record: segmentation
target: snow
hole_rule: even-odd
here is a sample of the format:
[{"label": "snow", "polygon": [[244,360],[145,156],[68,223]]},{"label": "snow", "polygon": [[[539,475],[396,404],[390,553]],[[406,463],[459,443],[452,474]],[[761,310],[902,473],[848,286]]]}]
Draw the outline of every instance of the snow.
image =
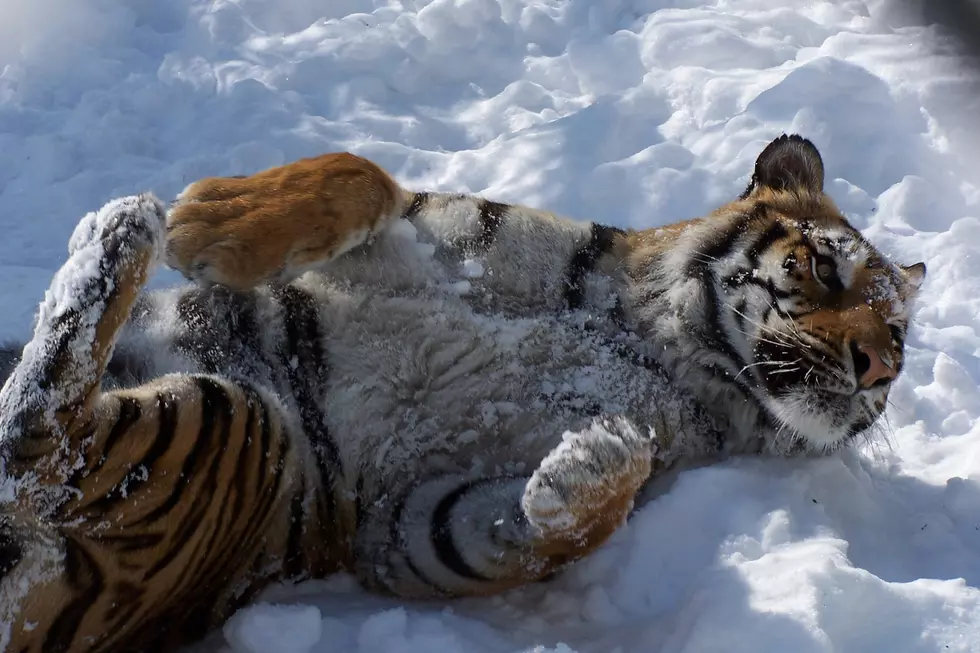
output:
[{"label": "snow", "polygon": [[462,264],[462,269],[464,276],[471,278],[479,278],[483,276],[485,270],[481,262],[477,260],[466,258]]},{"label": "snow", "polygon": [[[924,28],[887,1],[676,0],[207,0],[5,0],[0,28],[0,340],[23,340],[80,217],[111,198],[151,189],[166,201],[200,175],[245,173],[323,151],[350,150],[374,159],[409,187],[485,194],[620,226],[652,226],[702,214],[740,193],[764,144],[783,131],[797,131],[814,140],[825,158],[828,191],[871,240],[904,264],[925,261],[930,269],[908,339],[907,367],[892,394],[883,437],[865,449],[822,460],[782,462],[745,459],[682,473],[671,491],[648,503],[597,553],[553,581],[496,598],[408,604],[366,594],[345,577],[274,588],[216,632],[205,650],[400,653],[839,651],[980,651],[980,165],[980,133],[976,129],[980,75],[952,55],[933,28]],[[178,281],[177,274],[161,270],[151,283],[158,288]],[[465,276],[476,279],[483,271],[464,261]]]},{"label": "snow", "polygon": [[315,606],[272,606],[255,605],[242,609],[228,621],[223,629],[226,638],[236,649],[249,653],[262,653],[275,650],[279,653],[309,653],[322,636],[322,619],[320,611]]}]

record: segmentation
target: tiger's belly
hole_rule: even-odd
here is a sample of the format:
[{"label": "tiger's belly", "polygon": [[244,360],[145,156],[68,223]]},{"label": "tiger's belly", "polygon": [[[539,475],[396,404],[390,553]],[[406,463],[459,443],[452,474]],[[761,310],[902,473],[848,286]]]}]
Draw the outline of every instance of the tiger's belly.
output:
[{"label": "tiger's belly", "polygon": [[326,364],[329,376],[322,408],[331,432],[346,456],[344,468],[381,479],[400,475],[408,480],[441,473],[475,474],[530,473],[568,430],[579,430],[599,415],[626,415],[639,425],[653,425],[659,417],[660,398],[670,394],[667,380],[631,361],[617,344],[617,329],[604,318],[589,318],[583,311],[519,318],[481,314],[456,297],[383,297],[352,293],[341,299],[332,298]]}]

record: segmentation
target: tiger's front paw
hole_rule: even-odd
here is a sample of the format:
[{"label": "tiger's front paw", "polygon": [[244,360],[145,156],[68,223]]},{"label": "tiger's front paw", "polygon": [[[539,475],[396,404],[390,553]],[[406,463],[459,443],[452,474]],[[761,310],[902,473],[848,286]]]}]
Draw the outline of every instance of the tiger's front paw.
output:
[{"label": "tiger's front paw", "polygon": [[603,542],[626,518],[632,508],[634,496],[651,473],[652,440],[639,433],[627,419],[619,417],[607,420],[597,420],[586,430],[575,433],[566,433],[564,441],[544,459],[526,486],[522,504],[528,520],[537,530],[541,548],[556,550],[571,543],[574,549],[590,550]]},{"label": "tiger's front paw", "polygon": [[246,177],[208,178],[192,183],[180,194],[168,214],[167,264],[191,279],[205,285],[219,284],[239,291],[272,281],[286,282],[362,244],[388,220],[398,216],[404,208],[405,194],[385,172],[368,160],[346,153],[336,153],[298,161]]}]

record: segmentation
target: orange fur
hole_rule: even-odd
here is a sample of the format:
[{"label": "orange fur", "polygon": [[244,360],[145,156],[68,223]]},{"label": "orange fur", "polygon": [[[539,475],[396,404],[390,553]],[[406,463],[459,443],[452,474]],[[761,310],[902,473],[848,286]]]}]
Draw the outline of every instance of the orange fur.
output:
[{"label": "orange fur", "polygon": [[168,215],[167,263],[190,278],[243,290],[271,280],[286,281],[361,244],[392,218],[399,216],[404,211],[406,194],[388,174],[373,162],[349,153],[331,153],[297,161],[245,177],[211,177],[194,182],[185,189]]},{"label": "orange fur", "polygon": [[[726,204],[704,217],[626,234],[624,266],[633,276],[642,276],[646,270],[656,269],[690,227],[708,222],[720,233],[730,231],[732,218],[757,213],[760,206],[765,211],[747,228],[760,233],[776,222],[783,223],[791,237],[772,244],[783,256],[795,255],[798,261],[809,262],[813,254],[811,248],[796,238],[796,228],[803,220],[812,225],[831,227],[847,226],[848,222],[831,198],[822,192],[797,189],[790,191],[759,187],[746,197]],[[894,342],[885,317],[891,314],[890,298],[872,291],[886,273],[883,261],[874,260],[857,268],[853,281],[844,289],[831,293],[825,292],[807,264],[798,265],[791,271],[805,301],[797,309],[806,312],[796,327],[813,334],[843,350],[853,341],[885,354],[895,364],[903,359],[903,348]],[[902,268],[905,274],[917,277],[924,274],[924,265],[918,265]]]},{"label": "orange fur", "polygon": [[[580,492],[570,498],[569,508],[575,520],[574,525],[565,530],[549,532],[536,543],[534,551],[548,562],[542,569],[547,573],[553,573],[562,562],[576,560],[599,548],[627,519],[637,492],[650,475],[652,465],[636,464],[619,475],[602,479],[603,483],[594,486],[578,488]],[[528,514],[533,518],[550,517],[550,515]],[[522,583],[530,579],[520,579]]]},{"label": "orange fur", "polygon": [[[29,574],[17,586],[24,596],[0,599],[0,617],[10,629],[5,651],[78,651],[108,653],[118,651],[169,651],[200,637],[268,583],[297,569],[321,577],[351,565],[349,547],[336,533],[353,531],[353,510],[342,507],[328,514],[324,507],[328,488],[316,486],[317,473],[310,473],[305,446],[288,429],[280,406],[250,385],[202,375],[163,376],[135,388],[103,391],[102,375],[119,328],[128,318],[155,252],[152,236],[140,232],[146,227],[122,212],[120,224],[112,224],[97,237],[106,256],[101,261],[109,283],[88,288],[98,312],[90,351],[72,345],[90,336],[83,320],[71,309],[49,318],[62,339],[53,352],[51,386],[40,401],[20,400],[7,423],[22,425],[2,453],[7,475],[31,481],[0,514],[0,543],[9,548],[11,531],[27,546],[1,550]],[[311,515],[297,532],[296,504],[308,505]],[[8,385],[5,394],[21,391]]]}]

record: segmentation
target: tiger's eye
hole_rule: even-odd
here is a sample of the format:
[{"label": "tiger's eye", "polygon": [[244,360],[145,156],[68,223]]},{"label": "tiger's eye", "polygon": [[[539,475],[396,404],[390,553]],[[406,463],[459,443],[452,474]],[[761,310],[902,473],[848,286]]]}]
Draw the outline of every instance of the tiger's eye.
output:
[{"label": "tiger's eye", "polygon": [[843,289],[843,285],[839,278],[835,262],[828,256],[816,254],[812,260],[812,267],[813,273],[819,282],[832,291],[839,291]]}]

